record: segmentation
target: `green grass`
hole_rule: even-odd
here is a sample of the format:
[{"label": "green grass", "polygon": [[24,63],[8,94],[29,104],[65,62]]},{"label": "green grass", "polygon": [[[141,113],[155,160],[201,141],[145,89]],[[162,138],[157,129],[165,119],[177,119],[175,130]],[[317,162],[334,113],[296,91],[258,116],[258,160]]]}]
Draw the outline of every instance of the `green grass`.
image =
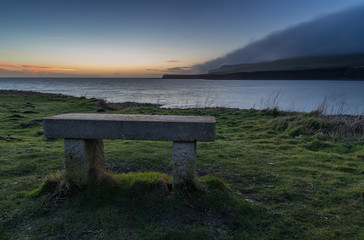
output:
[{"label": "green grass", "polygon": [[106,163],[106,168],[110,173],[100,184],[86,189],[75,189],[68,185],[63,176],[63,140],[46,141],[42,133],[42,124],[38,120],[51,115],[74,112],[96,113],[99,108],[89,99],[54,96],[22,96],[0,95],[0,239],[364,239],[364,138],[332,135],[330,123],[315,114],[305,114],[263,111],[218,109],[170,110],[151,108],[138,108],[110,111],[106,113],[196,115],[216,116],[217,125],[215,142],[197,144],[197,171],[199,178],[196,188],[174,193],[171,189],[172,155],[172,142],[104,140]]}]

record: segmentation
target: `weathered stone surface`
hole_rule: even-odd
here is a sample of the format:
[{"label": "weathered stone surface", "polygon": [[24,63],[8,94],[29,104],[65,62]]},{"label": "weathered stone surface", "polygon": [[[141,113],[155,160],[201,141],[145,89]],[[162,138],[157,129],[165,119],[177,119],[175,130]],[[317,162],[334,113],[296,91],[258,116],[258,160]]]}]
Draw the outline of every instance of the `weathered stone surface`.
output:
[{"label": "weathered stone surface", "polygon": [[134,115],[110,114],[64,114],[43,119],[44,131],[44,135],[48,138],[65,138],[64,144],[66,161],[65,164],[67,176],[74,183],[81,185],[86,185],[98,178],[103,171],[104,159],[103,143],[102,139],[150,140],[169,141],[173,141],[173,181],[174,187],[195,183],[196,175],[196,141],[215,141],[215,117],[187,116]]},{"label": "weathered stone surface", "polygon": [[43,119],[44,133],[47,138],[94,139],[115,139],[138,140],[176,141],[215,141],[215,117],[189,116],[134,115],[114,114],[64,114]]},{"label": "weathered stone surface", "polygon": [[194,184],[196,177],[196,142],[173,142],[173,185],[175,186],[189,184]]},{"label": "weathered stone surface", "polygon": [[102,140],[84,139],[64,139],[65,159],[65,165],[67,177],[74,183],[81,185],[86,185],[96,179],[100,169],[103,169],[104,163],[104,149]]}]

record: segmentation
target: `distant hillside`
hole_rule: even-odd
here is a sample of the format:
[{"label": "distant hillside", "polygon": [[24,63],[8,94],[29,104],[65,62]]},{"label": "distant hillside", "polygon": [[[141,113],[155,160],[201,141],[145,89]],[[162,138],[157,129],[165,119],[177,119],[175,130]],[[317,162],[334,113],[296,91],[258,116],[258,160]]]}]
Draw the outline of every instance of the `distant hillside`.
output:
[{"label": "distant hillside", "polygon": [[212,70],[205,74],[186,75],[168,74],[162,77],[166,79],[206,79],[225,80],[229,79],[244,80],[364,80],[364,54],[358,54],[354,55],[333,56],[313,57],[276,60],[276,61],[251,64],[225,65],[217,69]]},{"label": "distant hillside", "polygon": [[334,56],[314,57],[310,57],[278,60],[270,62],[264,62],[252,64],[225,65],[217,69],[210,70],[208,74],[215,74],[245,72],[255,72],[278,71],[288,71],[301,70],[324,69],[351,68],[364,67],[364,54],[358,54],[354,55]]}]

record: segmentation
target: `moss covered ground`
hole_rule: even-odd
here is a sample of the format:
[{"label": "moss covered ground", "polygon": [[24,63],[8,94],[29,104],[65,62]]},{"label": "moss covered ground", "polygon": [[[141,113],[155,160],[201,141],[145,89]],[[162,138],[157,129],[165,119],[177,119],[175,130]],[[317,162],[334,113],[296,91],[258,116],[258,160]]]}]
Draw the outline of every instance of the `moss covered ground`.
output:
[{"label": "moss covered ground", "polygon": [[145,107],[114,110],[106,113],[196,115],[216,116],[216,142],[197,144],[197,173],[200,180],[196,188],[174,193],[171,187],[172,157],[172,142],[104,140],[106,163],[109,178],[98,185],[83,190],[70,188],[63,176],[63,140],[47,141],[43,135],[41,118],[62,113],[95,113],[100,110],[93,99],[77,98],[52,95],[15,95],[1,93],[0,98],[0,239],[364,239],[364,141],[361,129],[339,135],[330,130],[338,127],[316,113],[293,113],[270,111],[223,109],[162,109]]}]

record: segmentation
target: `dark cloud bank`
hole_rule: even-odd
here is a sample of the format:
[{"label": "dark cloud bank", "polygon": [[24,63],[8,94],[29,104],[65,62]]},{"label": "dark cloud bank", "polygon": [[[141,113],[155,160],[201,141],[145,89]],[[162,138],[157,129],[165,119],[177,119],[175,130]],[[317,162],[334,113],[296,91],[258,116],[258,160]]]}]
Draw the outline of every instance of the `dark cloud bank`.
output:
[{"label": "dark cloud bank", "polygon": [[255,63],[265,61],[271,61],[279,59],[300,57],[317,56],[338,55],[364,53],[364,5],[356,8],[332,14],[289,28],[285,30],[273,33],[260,40],[253,42],[242,48],[232,52],[224,56],[192,67],[192,72],[203,73],[207,73],[209,70],[217,68],[223,65],[228,65],[246,63]]}]

